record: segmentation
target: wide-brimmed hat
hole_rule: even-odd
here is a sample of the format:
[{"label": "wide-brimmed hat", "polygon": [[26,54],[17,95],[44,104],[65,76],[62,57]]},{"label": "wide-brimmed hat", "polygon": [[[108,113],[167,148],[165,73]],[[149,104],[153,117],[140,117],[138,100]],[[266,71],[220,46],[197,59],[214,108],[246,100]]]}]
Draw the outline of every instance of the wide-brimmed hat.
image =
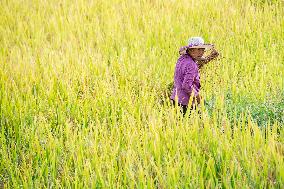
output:
[{"label": "wide-brimmed hat", "polygon": [[188,46],[186,47],[191,48],[205,48],[207,50],[211,49],[215,46],[212,44],[206,44],[204,43],[204,39],[201,37],[191,37],[188,42]]}]

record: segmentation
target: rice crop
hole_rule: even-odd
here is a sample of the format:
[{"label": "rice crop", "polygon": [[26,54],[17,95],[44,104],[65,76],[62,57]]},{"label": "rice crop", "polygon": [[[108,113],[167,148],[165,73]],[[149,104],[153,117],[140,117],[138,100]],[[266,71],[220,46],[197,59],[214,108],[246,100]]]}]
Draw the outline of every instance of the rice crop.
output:
[{"label": "rice crop", "polygon": [[[284,188],[284,50],[284,2],[280,0],[233,0],[179,0],[122,0],[107,1],[93,0],[1,0],[0,6],[0,188]],[[196,110],[189,116],[182,117],[177,107],[172,107],[167,96],[169,83],[173,81],[174,70],[179,48],[187,44],[187,39],[192,36],[202,36],[206,42],[214,43],[222,58],[205,65],[201,71],[201,94],[204,100],[201,105],[201,119]]]}]

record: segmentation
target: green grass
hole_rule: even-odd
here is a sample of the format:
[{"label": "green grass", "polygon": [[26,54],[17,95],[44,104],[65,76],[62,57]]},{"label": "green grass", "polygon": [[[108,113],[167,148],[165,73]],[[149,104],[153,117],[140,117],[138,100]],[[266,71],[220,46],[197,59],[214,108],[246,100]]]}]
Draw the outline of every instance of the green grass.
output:
[{"label": "green grass", "polygon": [[[232,1],[218,0],[188,1],[119,1],[36,1],[11,1],[2,1],[0,8],[0,187],[11,188],[192,188],[283,188],[284,184],[283,102],[284,80],[283,50],[284,38],[283,1]],[[190,36],[203,36],[207,42],[213,42],[224,58],[206,65],[201,72],[202,95],[206,101],[202,105],[202,120],[195,111],[190,118],[180,116],[179,111],[168,105],[168,101],[159,99],[167,89],[167,84],[172,82],[175,63],[178,57],[178,50]]]}]

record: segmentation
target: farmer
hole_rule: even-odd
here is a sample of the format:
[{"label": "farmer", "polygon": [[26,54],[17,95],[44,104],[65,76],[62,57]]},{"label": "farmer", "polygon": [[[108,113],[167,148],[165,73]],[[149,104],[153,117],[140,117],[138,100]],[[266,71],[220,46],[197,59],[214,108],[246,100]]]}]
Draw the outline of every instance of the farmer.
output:
[{"label": "farmer", "polygon": [[[189,39],[188,46],[181,47],[179,51],[180,56],[176,64],[174,76],[174,84],[172,92],[170,98],[174,106],[177,102],[177,104],[181,109],[182,114],[185,115],[189,105],[190,109],[194,109],[196,105],[199,105],[201,100],[199,93],[201,87],[200,82],[200,78],[199,69],[210,61],[218,57],[219,53],[214,49],[212,44],[204,44],[203,38],[199,37],[193,37]],[[211,50],[212,50],[209,56],[203,57],[205,50]],[[193,100],[191,103],[191,96]]]}]

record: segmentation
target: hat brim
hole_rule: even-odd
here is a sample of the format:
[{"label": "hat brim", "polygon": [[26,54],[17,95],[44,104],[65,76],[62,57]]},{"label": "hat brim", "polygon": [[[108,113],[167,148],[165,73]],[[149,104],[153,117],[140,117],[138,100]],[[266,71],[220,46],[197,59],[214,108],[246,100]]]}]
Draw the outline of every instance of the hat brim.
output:
[{"label": "hat brim", "polygon": [[209,50],[213,48],[215,46],[211,44],[203,44],[203,45],[189,46],[188,48],[192,49],[193,48],[206,48],[204,49]]}]

